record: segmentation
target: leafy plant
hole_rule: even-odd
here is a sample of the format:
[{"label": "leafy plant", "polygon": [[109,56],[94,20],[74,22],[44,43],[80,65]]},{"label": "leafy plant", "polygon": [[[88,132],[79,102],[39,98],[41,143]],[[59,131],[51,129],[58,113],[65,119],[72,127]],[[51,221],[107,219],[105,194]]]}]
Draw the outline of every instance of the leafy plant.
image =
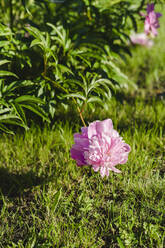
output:
[{"label": "leafy plant", "polygon": [[[75,40],[70,38],[69,31],[64,29],[62,26],[57,26],[47,23],[53,29],[48,33],[42,32],[33,27],[27,27],[28,32],[36,38],[31,43],[31,47],[36,46],[40,47],[43,54],[43,59],[44,67],[42,75],[45,80],[42,84],[42,90],[47,87],[51,92],[51,96],[53,96],[56,103],[64,99],[68,99],[73,98],[77,99],[76,106],[78,103],[80,110],[82,106],[91,105],[88,107],[94,108],[94,103],[99,103],[106,107],[106,104],[102,104],[105,100],[110,98],[112,93],[111,90],[115,91],[127,86],[128,80],[126,76],[119,69],[116,64],[120,58],[120,56],[111,51],[108,45],[106,45],[102,48],[92,43],[81,43],[78,48]],[[49,100],[47,97],[46,101],[53,101],[49,93]],[[51,116],[53,119],[53,115],[51,112]]]},{"label": "leafy plant", "polygon": [[23,95],[19,93],[20,89],[28,87],[31,83],[32,82],[26,81],[21,81],[23,82],[17,81],[12,82],[8,85],[4,85],[5,80],[1,79],[0,82],[0,102],[1,106],[0,111],[0,129],[9,133],[14,133],[5,125],[15,125],[23,127],[27,130],[28,128],[28,121],[27,121],[25,109],[29,110],[41,117],[45,120],[49,122],[49,120],[46,114],[42,108],[41,106],[45,103],[41,100],[41,99],[34,96],[28,95]]},{"label": "leafy plant", "polygon": [[126,58],[126,54],[130,54],[127,42],[129,38],[129,29],[138,29],[137,20],[140,11],[146,7],[146,0],[136,1],[110,1],[88,0],[68,1],[24,0],[20,1],[12,0],[1,3],[2,7],[1,12],[7,10],[0,26],[0,49],[1,69],[0,73],[2,86],[1,88],[2,102],[1,109],[9,108],[11,110],[3,113],[11,113],[17,116],[17,124],[20,124],[27,128],[28,124],[27,114],[29,110],[48,121],[48,117],[53,121],[56,113],[56,109],[62,104],[69,108],[71,101],[73,101],[79,113],[83,121],[82,113],[88,107],[94,110],[96,105],[99,104],[106,108],[105,102],[116,92],[130,87],[131,82],[121,70],[120,65]]}]

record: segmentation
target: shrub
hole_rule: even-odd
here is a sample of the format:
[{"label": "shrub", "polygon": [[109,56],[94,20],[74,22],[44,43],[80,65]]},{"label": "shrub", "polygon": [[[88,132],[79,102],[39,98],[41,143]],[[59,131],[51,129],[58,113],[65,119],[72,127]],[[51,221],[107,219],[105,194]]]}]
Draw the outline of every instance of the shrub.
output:
[{"label": "shrub", "polygon": [[67,108],[72,100],[75,104],[80,114],[88,107],[94,110],[96,105],[100,104],[104,107],[106,107],[105,101],[110,99],[111,95],[115,92],[129,87],[130,83],[127,77],[120,71],[120,62],[125,59],[125,54],[130,54],[127,43],[128,39],[129,29],[137,29],[137,24],[136,17],[143,8],[146,7],[144,0],[138,1],[116,1],[84,0],[72,1],[52,0],[48,1],[44,0],[23,0],[21,1],[12,0],[1,2],[1,13],[5,13],[1,18],[0,33],[0,58],[2,71],[0,75],[1,91],[1,130],[11,132],[5,124],[15,124],[26,128],[28,127],[27,110],[30,110],[47,121],[53,120],[58,106],[61,104]]}]

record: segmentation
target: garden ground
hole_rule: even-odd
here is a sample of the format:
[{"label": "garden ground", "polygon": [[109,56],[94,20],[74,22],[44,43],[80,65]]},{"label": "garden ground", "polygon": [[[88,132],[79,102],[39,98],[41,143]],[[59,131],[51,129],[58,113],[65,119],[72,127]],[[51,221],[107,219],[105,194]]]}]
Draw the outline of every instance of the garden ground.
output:
[{"label": "garden ground", "polygon": [[165,162],[165,155],[164,151],[165,143],[164,133],[165,127],[164,118],[165,120],[164,102],[153,98],[129,97],[129,101],[120,96],[120,102],[114,99],[110,101],[108,111],[103,111],[98,108],[95,113],[89,115],[88,120],[104,119],[109,118],[113,119],[114,127],[132,148],[127,164],[116,166],[123,171],[120,175],[111,172],[109,177],[102,179],[99,173],[95,173],[89,166],[79,168],[70,156],[70,149],[73,143],[73,133],[80,131],[81,123],[71,121],[72,117],[66,121],[56,123],[53,127],[42,129],[34,126],[24,134],[17,132],[15,136],[3,134],[0,141],[1,160],[0,169],[0,178],[1,196],[0,203],[1,209],[0,240],[0,247],[101,247],[158,247],[163,248],[165,244],[164,214]]}]

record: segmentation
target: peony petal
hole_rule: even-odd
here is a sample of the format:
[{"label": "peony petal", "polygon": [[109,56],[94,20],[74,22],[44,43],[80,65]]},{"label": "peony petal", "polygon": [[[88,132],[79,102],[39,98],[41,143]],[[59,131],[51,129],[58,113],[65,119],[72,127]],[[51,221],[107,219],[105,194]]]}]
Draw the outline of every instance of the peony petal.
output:
[{"label": "peony petal", "polygon": [[76,143],[79,147],[83,147],[83,149],[87,149],[89,145],[89,139],[85,138],[78,137],[74,138],[75,142],[75,145]]},{"label": "peony petal", "polygon": [[129,153],[131,151],[131,147],[127,144],[125,142],[124,147],[125,152]]},{"label": "peony petal", "polygon": [[154,3],[150,4],[148,4],[147,7],[147,12],[148,14],[153,11],[154,11]]},{"label": "peony petal", "polygon": [[158,35],[157,29],[153,26],[151,28],[152,34],[154,37]]},{"label": "peony petal", "polygon": [[157,12],[156,15],[157,18],[161,17],[163,15],[161,13]]},{"label": "peony petal", "polygon": [[150,22],[148,16],[147,16],[144,23],[144,29],[146,34],[149,34],[150,30]]},{"label": "peony petal", "polygon": [[113,130],[113,126],[112,121],[111,119],[105,119],[107,120],[97,122],[96,125],[96,130],[98,134],[103,134],[103,133],[107,134],[111,132]]},{"label": "peony petal", "polygon": [[76,146],[73,146],[70,151],[72,159],[76,160],[78,166],[81,166],[85,164],[85,161],[84,156],[82,151],[78,150]]},{"label": "peony petal", "polygon": [[[154,44],[152,40],[148,38],[148,36],[144,33],[136,33],[138,34],[134,33],[136,34],[132,34],[130,37],[131,42],[134,44],[142,45],[148,47],[150,47]],[[145,26],[145,32],[148,33],[150,32],[150,26]]]},{"label": "peony petal", "polygon": [[81,128],[82,134],[84,137],[88,137],[88,127],[83,127]]},{"label": "peony petal", "polygon": [[112,167],[109,169],[117,173],[121,173],[121,171],[114,167]]},{"label": "peony petal", "polygon": [[106,175],[106,167],[101,167],[100,169],[100,173],[102,178]]},{"label": "peony petal", "polygon": [[90,124],[88,128],[88,138],[90,139],[92,137],[97,135],[96,128],[96,123],[99,121],[97,121],[90,123]]},{"label": "peony petal", "polygon": [[95,172],[99,171],[100,167],[101,166],[95,165],[92,166],[92,167]]}]

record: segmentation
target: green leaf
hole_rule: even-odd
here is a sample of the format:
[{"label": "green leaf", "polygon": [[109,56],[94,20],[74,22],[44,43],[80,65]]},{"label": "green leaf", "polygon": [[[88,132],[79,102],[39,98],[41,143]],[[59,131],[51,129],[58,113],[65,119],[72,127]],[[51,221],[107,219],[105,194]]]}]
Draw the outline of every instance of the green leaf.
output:
[{"label": "green leaf", "polygon": [[[55,29],[55,31],[60,38],[59,42],[63,41],[63,37],[64,39],[62,32],[54,25],[50,23],[47,23],[48,27],[49,25],[54,31]],[[55,36],[54,38],[56,38]]]},{"label": "green leaf", "polygon": [[119,245],[120,248],[125,248],[125,247],[119,237],[117,237],[117,241]]},{"label": "green leaf", "polygon": [[63,97],[67,97],[65,98],[69,97],[70,99],[70,97],[82,99],[84,101],[87,99],[82,95],[79,93],[80,94],[76,93],[70,93],[72,94],[67,94]]},{"label": "green leaf", "polygon": [[111,88],[115,89],[114,84],[108,79],[101,78],[103,79],[96,80],[95,83],[99,83],[98,84],[111,86]]},{"label": "green leaf", "polygon": [[10,41],[0,41],[0,47],[5,47],[5,46],[10,44]]},{"label": "green leaf", "polygon": [[25,9],[30,16],[32,16],[32,15],[26,6],[26,0],[22,0],[22,3]]},{"label": "green leaf", "polygon": [[1,123],[0,124],[0,129],[5,132],[9,134],[15,135],[14,134],[14,132],[9,129],[4,125]]},{"label": "green leaf", "polygon": [[68,79],[64,81],[65,83],[66,84],[70,84],[70,85],[74,84],[72,85],[76,84],[82,88],[84,91],[85,87],[83,83],[81,83],[83,82],[75,79]]},{"label": "green leaf", "polygon": [[31,42],[30,47],[36,46],[40,46],[43,50],[44,47],[43,44],[40,40],[36,39],[35,39]]},{"label": "green leaf", "polygon": [[5,115],[1,115],[0,118],[1,123],[3,120],[3,122],[10,119],[18,119],[20,118],[16,115],[10,114],[3,114]]},{"label": "green leaf", "polygon": [[61,90],[66,93],[68,93],[68,90],[66,89],[58,83],[50,78],[47,77],[42,74],[42,76],[43,76],[45,80],[50,81],[54,86],[55,87]]},{"label": "green leaf", "polygon": [[0,23],[0,36],[8,36],[12,35],[11,29],[8,27]]},{"label": "green leaf", "polygon": [[109,64],[116,73],[117,74],[126,79],[127,81],[128,79],[128,78],[125,74],[121,72],[120,68],[115,65],[112,61],[104,61],[105,64]]},{"label": "green leaf", "polygon": [[40,104],[44,104],[44,101],[41,99],[40,98],[28,95],[22,95],[24,96],[17,97],[15,100],[16,103],[26,103],[27,105],[27,103],[31,104],[32,103]]},{"label": "green leaf", "polygon": [[7,86],[6,87],[3,93],[6,95],[10,92],[14,91],[16,88],[24,87],[33,85],[34,83],[29,80],[25,80],[23,81],[19,82],[21,81],[15,81],[11,83]]},{"label": "green leaf", "polygon": [[47,48],[49,48],[51,44],[51,41],[50,36],[47,32],[46,34],[46,42]]},{"label": "green leaf", "polygon": [[84,54],[76,54],[76,57],[78,57],[83,61],[90,67],[91,67],[91,64],[89,60],[84,57],[86,53],[82,53]]},{"label": "green leaf", "polygon": [[105,103],[102,101],[103,100],[98,97],[94,96],[89,98],[88,97],[87,103],[96,102],[100,103],[102,105]]},{"label": "green leaf", "polygon": [[1,60],[0,63],[0,67],[1,65],[11,62],[8,60]]},{"label": "green leaf", "polygon": [[67,67],[61,64],[59,64],[57,65],[58,69],[60,69],[61,72],[64,73],[72,74],[73,76],[73,72]]},{"label": "green leaf", "polygon": [[25,114],[20,104],[19,104],[15,102],[13,103],[12,104],[12,105],[17,114],[25,125],[27,125],[27,122]]},{"label": "green leaf", "polygon": [[58,204],[61,197],[61,188],[59,191],[55,193],[54,198],[51,209],[52,209],[52,212],[55,212],[56,209]]},{"label": "green leaf", "polygon": [[46,114],[43,110],[44,109],[42,109],[38,106],[35,104],[30,103],[32,104],[27,104],[23,103],[25,104],[21,104],[21,106],[27,109],[28,109],[44,119],[45,120],[50,123],[50,119],[48,118]]},{"label": "green leaf", "polygon": [[11,72],[7,71],[0,71],[0,77],[8,76],[12,76],[17,78],[19,77],[15,74]]},{"label": "green leaf", "polygon": [[22,82],[16,81],[13,82],[3,88],[3,95],[5,96],[10,94],[8,93],[10,93],[16,89],[16,88],[20,87],[21,83]]},{"label": "green leaf", "polygon": [[5,120],[6,119],[2,120],[3,123],[11,125],[16,125],[22,127],[26,130],[29,128],[20,121],[15,119],[16,120],[12,119],[7,119]]},{"label": "green leaf", "polygon": [[134,30],[135,30],[136,33],[137,31],[137,24],[136,20],[133,15],[129,14],[128,16],[129,16],[132,22]]},{"label": "green leaf", "polygon": [[29,27],[24,28],[38,40],[42,41],[42,43],[45,43],[45,39],[41,32],[36,28],[31,26]]},{"label": "green leaf", "polygon": [[5,108],[0,110],[0,115],[10,111],[12,110],[9,108]]},{"label": "green leaf", "polygon": [[16,115],[11,114],[9,113],[10,114],[5,114],[0,116],[0,125],[1,123],[3,128],[4,125],[2,123],[15,125],[20,126],[26,129],[29,128],[23,123],[22,123],[21,119]]}]

